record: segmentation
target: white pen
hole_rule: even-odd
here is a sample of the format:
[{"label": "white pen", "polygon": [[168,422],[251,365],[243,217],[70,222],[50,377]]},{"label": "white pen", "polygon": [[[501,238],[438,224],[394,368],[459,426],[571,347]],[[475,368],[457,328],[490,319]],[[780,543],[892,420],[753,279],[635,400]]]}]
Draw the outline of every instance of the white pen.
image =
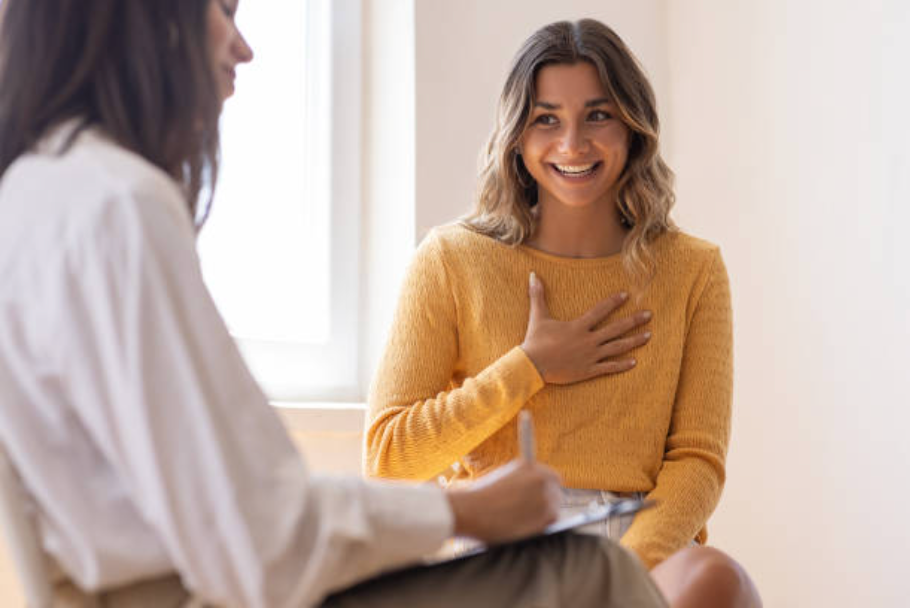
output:
[{"label": "white pen", "polygon": [[521,456],[527,462],[532,464],[535,460],[535,454],[536,450],[533,425],[532,417],[530,412],[526,410],[522,410],[519,414],[518,423],[518,439]]}]

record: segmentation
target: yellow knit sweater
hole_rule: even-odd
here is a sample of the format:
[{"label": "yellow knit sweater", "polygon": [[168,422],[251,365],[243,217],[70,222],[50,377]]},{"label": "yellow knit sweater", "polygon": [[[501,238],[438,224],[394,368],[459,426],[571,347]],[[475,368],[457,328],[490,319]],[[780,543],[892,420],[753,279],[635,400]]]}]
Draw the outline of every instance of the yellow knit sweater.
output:
[{"label": "yellow knit sweater", "polygon": [[[717,247],[679,232],[662,235],[652,244],[656,273],[646,289],[637,291],[618,256],[594,259],[573,259],[549,255],[527,247],[510,247],[459,226],[435,229],[420,246],[406,278],[386,350],[371,389],[364,458],[367,475],[427,481],[457,462],[460,478],[477,477],[517,456],[516,415],[523,406],[533,412],[539,459],[559,471],[566,487],[647,493],[659,506],[639,514],[621,541],[652,567],[694,539],[706,539],[705,523],[718,502],[724,480],[731,412],[732,352],[730,293],[725,267]],[[578,317],[601,299],[624,289],[634,295],[611,319],[642,309],[653,310],[651,341],[633,353],[638,365],[630,371],[570,385],[545,385],[533,364],[518,346],[524,339],[529,311],[528,276],[532,269],[543,282],[551,316],[564,320]]]}]

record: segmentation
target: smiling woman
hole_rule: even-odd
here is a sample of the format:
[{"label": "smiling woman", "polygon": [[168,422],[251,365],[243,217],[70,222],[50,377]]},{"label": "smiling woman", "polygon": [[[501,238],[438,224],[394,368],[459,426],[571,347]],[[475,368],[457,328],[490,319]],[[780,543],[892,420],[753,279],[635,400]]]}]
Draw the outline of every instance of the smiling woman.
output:
[{"label": "smiling woman", "polygon": [[[573,178],[568,182],[553,181],[551,188],[562,188],[583,184],[589,187],[585,190],[564,190],[560,198],[568,204],[589,205],[600,193],[613,188],[626,164],[629,134],[629,130],[622,121],[614,116],[616,111],[605,91],[594,66],[587,62],[567,65],[553,65],[542,68],[537,78],[534,109],[520,147],[525,166],[539,184],[543,180],[550,183],[549,171],[554,170],[557,176]],[[594,183],[595,175],[601,184]],[[550,188],[543,188],[548,194]]]},{"label": "smiling woman", "polygon": [[[551,214],[561,206],[570,208],[556,212],[574,215],[585,222],[584,230],[591,230],[590,213],[571,214],[571,210],[593,209],[600,216],[594,224],[604,231],[598,238],[581,241],[561,222],[538,217],[538,229],[527,243],[545,251],[546,242],[570,239],[577,244],[572,250],[576,257],[596,257],[618,253],[628,221],[621,214],[617,222],[616,192],[627,161],[630,130],[616,115],[617,109],[611,102],[592,64],[582,62],[573,64],[557,64],[542,68],[537,76],[536,95],[530,119],[519,148],[524,166],[538,185],[540,214]],[[586,245],[594,245],[591,249],[581,250]]]},{"label": "smiling woman", "polygon": [[614,32],[597,21],[557,22],[538,30],[519,50],[503,88],[493,132],[486,148],[475,210],[462,223],[433,230],[419,249],[404,286],[387,349],[371,391],[365,455],[365,471],[382,477],[430,479],[442,473],[451,481],[474,480],[517,455],[516,416],[523,408],[534,412],[540,459],[560,472],[564,484],[563,511],[567,515],[592,501],[609,502],[625,494],[648,495],[658,507],[599,531],[638,555],[673,606],[742,607],[760,604],[749,577],[733,559],[705,546],[707,521],[718,502],[724,482],[731,413],[732,343],[730,292],[724,262],[716,246],[678,231],[668,215],[674,200],[671,172],[661,158],[658,142],[659,124],[653,91],[633,55]]},{"label": "smiling woman", "polygon": [[[672,173],[660,155],[658,141],[660,126],[652,87],[637,61],[623,41],[613,31],[590,19],[578,22],[572,46],[557,43],[567,33],[556,27],[543,28],[523,43],[505,83],[498,108],[496,124],[483,153],[479,194],[474,211],[464,222],[474,230],[511,245],[521,244],[549,223],[539,221],[537,203],[547,189],[538,189],[537,180],[545,175],[542,170],[530,171],[534,159],[523,155],[527,146],[533,157],[536,142],[559,141],[563,149],[552,151],[562,156],[548,161],[584,158],[571,148],[591,143],[590,134],[597,132],[596,142],[605,143],[607,132],[628,138],[622,146],[614,139],[612,149],[624,157],[610,157],[615,161],[604,178],[615,200],[608,225],[616,225],[615,218],[629,231],[621,241],[626,269],[643,272],[649,242],[658,235],[676,228],[668,214],[676,199],[672,185]],[[586,112],[578,114],[579,108],[561,107],[568,94],[561,87],[573,85],[573,98]],[[575,127],[566,140],[565,128]]]}]

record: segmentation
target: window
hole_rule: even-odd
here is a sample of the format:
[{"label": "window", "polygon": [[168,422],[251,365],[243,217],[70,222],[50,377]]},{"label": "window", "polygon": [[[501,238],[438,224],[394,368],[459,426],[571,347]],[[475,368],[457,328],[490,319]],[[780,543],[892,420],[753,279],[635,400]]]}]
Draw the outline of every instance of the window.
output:
[{"label": "window", "polygon": [[272,400],[353,400],[359,398],[357,368],[360,153],[360,0],[274,0],[242,4],[237,23],[254,49],[255,61],[238,69],[237,94],[225,104],[221,124],[223,157],[212,214],[200,236],[199,249],[206,281],[247,362]]}]

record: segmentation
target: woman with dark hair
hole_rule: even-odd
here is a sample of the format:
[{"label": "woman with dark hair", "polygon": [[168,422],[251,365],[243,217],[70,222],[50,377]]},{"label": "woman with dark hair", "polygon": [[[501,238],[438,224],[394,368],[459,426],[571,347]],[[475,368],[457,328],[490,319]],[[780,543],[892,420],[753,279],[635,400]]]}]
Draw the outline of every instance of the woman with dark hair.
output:
[{"label": "woman with dark hair", "polygon": [[454,532],[492,543],[529,536],[557,517],[559,477],[545,466],[513,461],[473,486],[458,491],[310,475],[277,417],[247,370],[203,283],[195,250],[195,234],[205,217],[217,174],[218,118],[222,102],[232,93],[235,67],[253,58],[233,19],[238,0],[5,0],[0,8],[0,340],[0,446],[19,473],[45,554],[54,566],[54,605],[123,607],[180,606],[193,601],[252,608],[317,605],[336,606],[487,606],[542,605],[557,596],[576,606],[662,606],[662,599],[640,566],[610,542],[564,535],[521,546],[510,545],[466,561],[410,570],[348,588],[381,571],[417,561]]},{"label": "woman with dark hair", "polygon": [[[127,2],[115,0],[95,0],[88,6],[80,2],[39,2],[27,8],[13,0],[6,0],[2,47],[3,88],[0,92],[0,175],[4,174],[15,159],[35,145],[39,139],[66,121],[74,120],[69,130],[70,141],[88,126],[99,126],[116,144],[146,159],[180,185],[193,215],[206,178],[213,184],[217,173],[218,123],[222,100],[233,87],[230,71],[237,62],[250,61],[251,51],[241,37],[234,41],[220,23],[209,17],[222,2]],[[44,35],[31,37],[22,33],[39,27]],[[209,36],[200,35],[207,27]]]},{"label": "woman with dark hair", "polygon": [[495,127],[484,153],[475,210],[459,224],[436,229],[422,243],[406,279],[387,349],[374,381],[366,436],[365,469],[369,475],[403,479],[430,480],[456,463],[448,477],[455,481],[472,479],[516,456],[516,415],[523,407],[534,413],[540,459],[559,471],[565,483],[563,510],[568,513],[629,494],[654,499],[656,507],[638,514],[632,522],[609,521],[600,532],[619,541],[638,555],[674,606],[753,606],[760,601],[743,569],[721,552],[705,547],[707,520],[717,504],[724,481],[732,396],[732,329],[728,279],[718,247],[679,232],[668,215],[674,202],[671,173],[658,151],[659,122],[652,87],[629,49],[612,30],[595,20],[553,23],[535,32],[518,51],[501,94]]}]

